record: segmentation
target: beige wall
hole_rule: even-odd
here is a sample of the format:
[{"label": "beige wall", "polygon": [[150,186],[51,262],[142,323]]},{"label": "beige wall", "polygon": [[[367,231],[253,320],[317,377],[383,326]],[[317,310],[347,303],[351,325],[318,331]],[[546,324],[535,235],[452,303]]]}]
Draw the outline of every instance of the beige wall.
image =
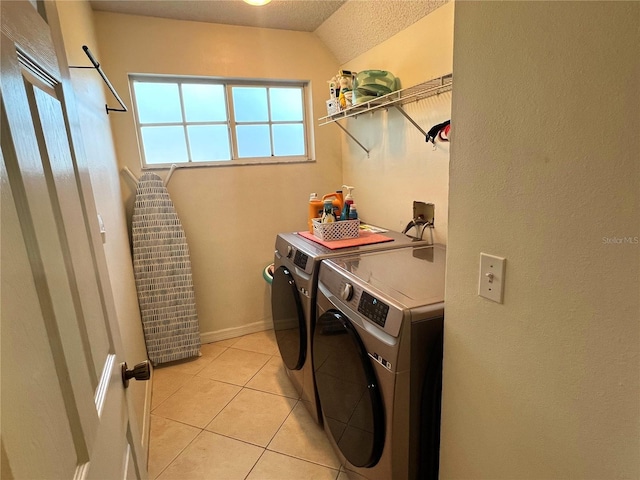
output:
[{"label": "beige wall", "polygon": [[[273,260],[275,236],[279,232],[306,229],[307,204],[310,192],[326,193],[341,186],[340,144],[328,129],[320,129],[315,132],[316,162],[301,164],[179,169],[173,175],[168,189],[185,229],[190,249],[198,314],[203,341],[213,341],[271,327],[271,313],[268,286],[262,277],[262,269]],[[309,33],[210,24],[106,13],[95,13],[102,65],[122,97],[130,104],[127,73],[145,73],[312,80],[314,118],[326,114],[327,81],[338,69],[337,63],[318,39]],[[137,176],[140,172],[140,158],[132,113],[110,115],[120,167],[128,166]],[[122,178],[125,202],[131,204],[133,192],[130,182]]]},{"label": "beige wall", "polygon": [[[456,3],[452,121],[455,126],[451,148],[450,197],[441,460],[441,479],[495,479],[640,478],[639,356],[640,288],[639,201],[640,63],[639,38],[640,2],[466,2]],[[479,252],[507,257],[504,304],[493,303],[477,296]]]},{"label": "beige wall", "polygon": [[[121,194],[118,170],[109,120],[104,109],[105,99],[102,80],[96,70],[71,69],[71,77],[76,96],[78,112],[97,210],[103,219],[106,230],[104,248],[125,357],[129,365],[144,361],[147,357],[135,287],[124,209],[120,200]],[[57,6],[69,65],[91,65],[82,48],[86,44],[98,60],[101,59],[93,24],[93,15],[88,1],[58,1]],[[151,382],[131,382],[127,395],[134,408],[142,437],[141,442],[146,451],[148,434],[148,413],[151,395],[150,388]]]},{"label": "beige wall", "polygon": [[[361,217],[368,222],[401,231],[412,217],[413,200],[435,203],[435,241],[447,243],[449,144],[438,142],[435,151],[432,144],[425,142],[425,136],[396,110],[392,108],[387,112],[380,112],[340,121],[370,152],[369,156],[356,144],[333,125],[322,127],[330,130],[335,137],[341,139],[343,160],[343,183],[355,186],[354,197]],[[453,28],[454,2],[449,2],[389,39],[341,67],[355,71],[374,69],[388,70],[400,79],[402,88],[406,88],[452,72],[453,56]],[[405,110],[425,132],[435,125],[451,118],[451,91],[440,95],[406,105]]]}]

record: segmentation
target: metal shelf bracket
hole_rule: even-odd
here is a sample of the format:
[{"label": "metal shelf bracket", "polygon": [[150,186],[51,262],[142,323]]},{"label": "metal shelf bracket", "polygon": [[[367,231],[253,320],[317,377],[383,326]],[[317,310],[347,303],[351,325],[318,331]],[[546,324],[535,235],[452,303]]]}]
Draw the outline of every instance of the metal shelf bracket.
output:
[{"label": "metal shelf bracket", "polygon": [[336,125],[357,144],[360,148],[366,152],[367,156],[368,159],[370,151],[359,141],[347,130],[344,126],[337,122],[335,122]]}]

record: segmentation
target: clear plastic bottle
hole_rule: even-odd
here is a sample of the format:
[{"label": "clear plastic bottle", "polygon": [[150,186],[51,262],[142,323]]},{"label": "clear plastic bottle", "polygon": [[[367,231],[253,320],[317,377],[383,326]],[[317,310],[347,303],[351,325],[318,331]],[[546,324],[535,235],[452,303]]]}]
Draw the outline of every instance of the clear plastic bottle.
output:
[{"label": "clear plastic bottle", "polygon": [[348,191],[347,195],[344,197],[343,208],[340,215],[340,220],[347,220],[351,219],[349,213],[350,209],[354,202],[351,193],[355,187],[344,185],[342,187],[347,189]]},{"label": "clear plastic bottle", "polygon": [[322,219],[322,223],[331,223],[336,221],[336,219],[334,213],[334,207],[332,202],[331,199],[328,199],[324,201],[324,205]]},{"label": "clear plastic bottle", "polygon": [[358,219],[358,217],[357,208],[355,203],[353,203],[350,205],[349,212],[349,220],[353,220]]},{"label": "clear plastic bottle", "polygon": [[342,191],[337,191],[334,193],[330,193],[323,196],[322,201],[325,202],[329,199],[331,199],[333,206],[334,217],[337,221],[340,217],[343,205],[343,196]]}]

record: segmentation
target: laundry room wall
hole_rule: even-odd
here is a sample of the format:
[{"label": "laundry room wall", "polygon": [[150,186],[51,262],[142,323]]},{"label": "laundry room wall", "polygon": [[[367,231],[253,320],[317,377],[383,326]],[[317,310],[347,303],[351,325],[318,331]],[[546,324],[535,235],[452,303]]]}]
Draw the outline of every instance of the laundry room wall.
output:
[{"label": "laundry room wall", "polygon": [[[324,126],[319,129],[328,129],[341,141],[344,184],[355,186],[354,197],[361,218],[370,223],[401,231],[412,217],[412,207],[414,199],[435,204],[435,241],[447,244],[449,144],[437,141],[435,151],[432,143],[425,143],[425,136],[394,108],[388,110],[340,121],[370,152],[369,156],[335,125]],[[410,87],[433,78],[452,73],[453,61],[453,32],[454,2],[449,2],[377,46],[340,67],[354,71],[375,69],[391,71],[400,81],[402,88]],[[404,109],[424,131],[451,118],[451,91],[436,96],[406,105]]]},{"label": "laundry room wall", "polygon": [[[456,4],[452,122],[456,134],[451,146],[449,238],[448,242],[440,479],[591,479],[640,478],[640,224],[640,40],[639,36],[640,2],[509,2],[463,1]],[[480,251],[507,258],[503,305],[477,296]]]},{"label": "laundry room wall", "polygon": [[[75,96],[84,149],[89,170],[96,208],[103,220],[106,232],[103,245],[125,358],[130,365],[146,360],[147,356],[136,293],[124,208],[120,199],[122,194],[117,161],[109,119],[104,108],[105,102],[113,102],[105,94],[104,82],[95,69],[71,69],[70,73]],[[96,37],[91,7],[88,1],[57,1],[57,6],[68,64],[74,66],[87,66],[91,63],[82,49],[82,45],[88,45],[95,56],[100,60],[101,54]],[[146,450],[149,427],[144,421],[149,418],[151,394],[151,382],[132,382],[127,391],[128,399],[133,405],[142,436],[141,443]]]},{"label": "laundry room wall", "polygon": [[[275,237],[280,232],[306,229],[307,206],[310,192],[324,193],[337,189],[342,183],[340,144],[328,129],[315,130],[315,163],[186,168],[176,170],[171,179],[168,189],[185,230],[190,249],[197,308],[203,342],[209,342],[271,327],[270,291],[262,276],[263,268],[273,260]],[[130,104],[128,73],[135,73],[310,80],[313,100],[314,117],[326,113],[327,80],[338,70],[337,60],[312,33],[221,25],[99,12],[95,13],[102,65],[114,86]],[[110,115],[113,128],[119,167],[127,167],[137,175],[142,171],[133,115],[129,113]],[[134,192],[131,182],[122,176],[124,202],[130,210]],[[167,170],[158,173],[165,177]]]}]

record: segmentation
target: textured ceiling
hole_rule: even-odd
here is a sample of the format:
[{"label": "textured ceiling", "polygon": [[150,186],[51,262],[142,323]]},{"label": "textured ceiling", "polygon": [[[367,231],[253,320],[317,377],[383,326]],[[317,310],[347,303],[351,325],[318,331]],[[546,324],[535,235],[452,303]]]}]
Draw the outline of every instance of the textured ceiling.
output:
[{"label": "textured ceiling", "polygon": [[274,0],[269,4],[259,7],[251,6],[239,0],[90,0],[93,10],[98,10],[138,15],[185,20],[234,25],[259,27],[312,32],[338,9],[346,0]]},{"label": "textured ceiling", "polygon": [[387,39],[450,0],[273,0],[270,4],[260,7],[250,6],[240,0],[90,0],[93,10],[184,20],[234,25],[314,32],[332,52],[340,64],[345,63]]},{"label": "textured ceiling", "polygon": [[345,63],[370,49],[419,20],[448,1],[444,0],[350,0],[319,26],[315,33],[327,46],[333,53],[341,64]]}]

